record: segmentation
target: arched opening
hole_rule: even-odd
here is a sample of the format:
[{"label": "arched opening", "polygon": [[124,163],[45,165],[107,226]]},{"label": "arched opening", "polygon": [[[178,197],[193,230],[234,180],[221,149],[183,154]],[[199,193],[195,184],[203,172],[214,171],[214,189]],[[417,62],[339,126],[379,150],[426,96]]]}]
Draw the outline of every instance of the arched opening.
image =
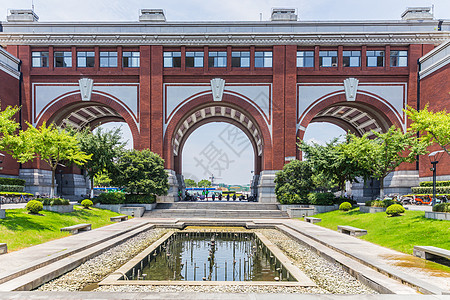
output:
[{"label": "arched opening", "polygon": [[[340,101],[338,97],[335,99],[330,99],[329,103],[320,103],[310,109],[310,111],[303,117],[301,129],[298,133],[298,137],[306,141],[314,141],[323,144],[349,132],[359,136],[361,136],[367,133],[369,138],[375,137],[374,132],[386,132],[390,126],[395,125],[399,126],[400,123],[398,119],[382,112],[379,107],[368,103],[358,102]],[[379,180],[373,179],[364,182],[352,184],[352,192],[356,191],[357,198],[374,199],[379,195]]]},{"label": "arched opening", "polygon": [[246,134],[241,129],[234,125],[223,122],[211,122],[200,126],[187,137],[181,150],[180,148],[182,159],[182,173],[183,177],[195,180],[197,182],[202,179],[207,179],[211,181],[211,177],[214,176],[214,184],[223,183],[229,185],[234,185],[245,186],[250,184],[253,175],[255,159],[255,150]]}]

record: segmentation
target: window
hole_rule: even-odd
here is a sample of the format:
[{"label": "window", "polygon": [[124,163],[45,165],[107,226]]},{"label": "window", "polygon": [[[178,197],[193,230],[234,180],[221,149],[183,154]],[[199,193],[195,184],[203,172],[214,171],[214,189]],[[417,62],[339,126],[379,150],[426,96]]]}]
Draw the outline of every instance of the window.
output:
[{"label": "window", "polygon": [[314,51],[297,51],[297,67],[314,67]]},{"label": "window", "polygon": [[232,54],[232,67],[250,67],[250,52],[248,51],[233,51]]},{"label": "window", "polygon": [[49,52],[32,52],[32,67],[48,67],[49,65]]},{"label": "window", "polygon": [[100,67],[117,67],[118,65],[117,56],[117,52],[113,51],[107,51],[109,52],[104,51],[106,52],[100,52]]},{"label": "window", "polygon": [[383,51],[366,51],[367,61],[367,66],[370,67],[383,67],[384,65],[384,60],[385,52]]},{"label": "window", "polygon": [[95,53],[93,52],[89,52],[83,51],[81,52],[77,52],[77,66],[80,67],[94,67],[95,63]]},{"label": "window", "polygon": [[186,52],[186,57],[185,59],[186,67],[203,67],[204,63],[204,52],[196,52],[188,51],[190,52]]},{"label": "window", "polygon": [[211,67],[226,67],[227,65],[227,52],[223,51],[219,51],[217,52],[209,52],[208,61],[208,66]]},{"label": "window", "polygon": [[361,63],[361,51],[343,51],[343,66],[346,67],[360,67]]},{"label": "window", "polygon": [[391,51],[390,58],[390,66],[393,67],[406,67],[407,65],[408,55],[408,51]]},{"label": "window", "polygon": [[56,67],[60,67],[65,68],[72,67],[72,53],[67,51],[55,51],[54,54],[54,66]]},{"label": "window", "polygon": [[125,67],[138,68],[140,65],[140,52],[136,52],[124,51],[122,57],[122,63],[123,67]]},{"label": "window", "polygon": [[336,67],[338,66],[337,59],[337,51],[319,51],[319,66],[322,67]]},{"label": "window", "polygon": [[169,52],[164,52],[164,67],[170,68],[174,67],[179,68],[181,67],[181,52],[177,52],[171,51]]},{"label": "window", "polygon": [[255,52],[255,67],[272,67],[272,52],[270,51],[266,51],[262,52]]}]

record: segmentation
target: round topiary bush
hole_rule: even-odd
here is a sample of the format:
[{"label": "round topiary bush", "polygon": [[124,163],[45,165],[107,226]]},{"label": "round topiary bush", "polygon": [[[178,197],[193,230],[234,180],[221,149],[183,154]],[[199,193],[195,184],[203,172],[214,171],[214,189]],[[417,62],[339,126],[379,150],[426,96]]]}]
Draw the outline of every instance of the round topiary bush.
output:
[{"label": "round topiary bush", "polygon": [[348,202],[344,202],[340,204],[339,209],[340,210],[345,211],[349,211],[352,207],[352,205]]},{"label": "round topiary bush", "polygon": [[87,199],[86,199],[82,201],[81,204],[85,209],[91,209],[89,208],[93,206],[93,202],[91,200]]},{"label": "round topiary bush", "polygon": [[391,216],[400,216],[400,214],[405,212],[405,208],[402,206],[398,204],[394,204],[387,207],[386,211],[386,215],[387,214]]},{"label": "round topiary bush", "polygon": [[38,214],[39,212],[39,211],[43,210],[43,205],[40,201],[34,200],[32,200],[28,202],[26,206],[27,211],[32,214]]}]

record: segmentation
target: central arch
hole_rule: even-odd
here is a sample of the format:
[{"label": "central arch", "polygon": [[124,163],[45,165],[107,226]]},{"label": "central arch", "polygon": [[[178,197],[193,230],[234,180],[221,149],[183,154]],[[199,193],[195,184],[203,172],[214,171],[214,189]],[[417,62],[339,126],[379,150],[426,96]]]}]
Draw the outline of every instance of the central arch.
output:
[{"label": "central arch", "polygon": [[271,164],[269,158],[272,150],[271,135],[268,127],[262,115],[249,103],[233,95],[224,94],[222,101],[213,101],[211,93],[192,100],[179,109],[173,117],[166,128],[164,140],[164,152],[166,160],[166,168],[174,170],[176,174],[181,174],[182,162],[182,154],[183,148],[189,136],[198,128],[203,125],[214,122],[225,122],[236,126],[246,134],[252,145],[255,155],[254,170],[256,175],[266,168],[270,168]]}]

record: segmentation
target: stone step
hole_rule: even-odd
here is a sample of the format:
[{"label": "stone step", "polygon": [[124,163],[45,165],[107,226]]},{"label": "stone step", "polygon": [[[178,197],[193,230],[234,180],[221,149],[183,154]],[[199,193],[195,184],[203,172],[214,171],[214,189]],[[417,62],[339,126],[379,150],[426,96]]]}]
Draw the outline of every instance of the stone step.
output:
[{"label": "stone step", "polygon": [[222,209],[231,210],[278,210],[278,206],[275,204],[251,203],[245,202],[177,202],[175,203],[159,203],[156,208],[159,209],[199,209],[224,210]]},{"label": "stone step", "polygon": [[288,218],[287,213],[279,210],[241,210],[227,209],[229,210],[218,209],[214,210],[210,209],[155,209],[155,210],[146,212],[144,217],[158,218],[183,217],[210,217],[215,218],[219,217],[224,218]]}]

